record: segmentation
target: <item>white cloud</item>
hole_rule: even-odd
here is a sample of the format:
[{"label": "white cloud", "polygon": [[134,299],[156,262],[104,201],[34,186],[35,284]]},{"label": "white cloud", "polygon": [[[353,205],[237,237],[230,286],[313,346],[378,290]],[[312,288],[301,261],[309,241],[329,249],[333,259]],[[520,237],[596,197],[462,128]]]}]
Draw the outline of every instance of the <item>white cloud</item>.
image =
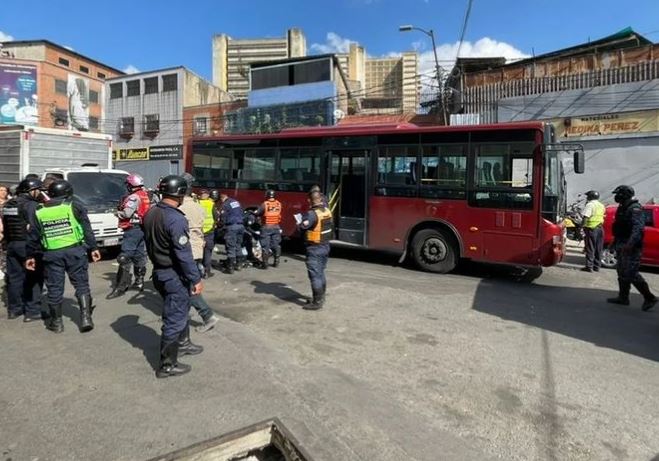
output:
[{"label": "white cloud", "polygon": [[75,51],[75,49],[73,47],[65,45],[66,46],[62,46],[66,49],[70,51]]},{"label": "white cloud", "polygon": [[1,31],[0,32],[0,42],[11,41],[15,40],[14,39],[14,37]]},{"label": "white cloud", "polygon": [[336,53],[345,53],[349,52],[349,48],[351,43],[357,43],[356,41],[345,38],[333,32],[329,32],[326,37],[326,42],[323,44],[315,43],[311,45],[310,50],[321,54]]},{"label": "white cloud", "polygon": [[126,66],[123,70],[124,73],[128,74],[132,74],[139,73],[140,71],[138,68],[131,64],[131,65]]},{"label": "white cloud", "polygon": [[[464,41],[460,49],[460,57],[503,57],[507,60],[511,60],[531,57],[512,45],[492,39],[488,37],[484,37],[475,42]],[[450,71],[454,63],[459,45],[459,41],[451,44],[440,44],[436,49],[440,66],[446,71]],[[431,48],[430,50],[419,53],[419,74],[432,75],[435,65],[433,52]]]}]

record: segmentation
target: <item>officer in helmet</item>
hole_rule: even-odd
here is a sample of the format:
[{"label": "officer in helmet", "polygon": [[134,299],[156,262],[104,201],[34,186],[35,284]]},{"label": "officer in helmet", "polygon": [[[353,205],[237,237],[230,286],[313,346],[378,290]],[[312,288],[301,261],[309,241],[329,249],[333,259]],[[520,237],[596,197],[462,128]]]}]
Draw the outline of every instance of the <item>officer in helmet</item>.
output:
[{"label": "officer in helmet", "polygon": [[28,270],[36,271],[38,257],[42,255],[42,264],[44,268],[50,317],[47,322],[47,328],[56,333],[63,332],[62,305],[66,274],[73,285],[80,310],[80,319],[79,328],[82,333],[93,330],[92,313],[93,308],[89,285],[88,262],[88,250],[94,263],[101,259],[85,207],[78,201],[73,200],[73,189],[70,183],[64,180],[54,180],[48,188],[49,201],[39,206],[35,213],[34,224],[30,229],[27,242],[27,259],[25,265]]},{"label": "officer in helmet", "polygon": [[653,308],[657,302],[657,298],[652,293],[647,283],[639,272],[641,259],[645,222],[642,206],[634,198],[635,191],[631,186],[620,185],[613,192],[615,201],[619,204],[617,209],[613,226],[613,241],[612,245],[617,255],[617,269],[619,292],[617,297],[606,300],[613,304],[630,305],[629,295],[632,284],[643,296],[642,310],[647,311]]},{"label": "officer in helmet", "polygon": [[269,260],[270,256],[274,256],[273,267],[278,267],[281,254],[281,228],[280,228],[282,209],[282,204],[276,199],[274,190],[267,190],[265,194],[266,199],[259,207],[256,212],[257,216],[261,217],[262,225],[260,232],[260,243],[263,251],[261,269],[268,269]]},{"label": "officer in helmet", "polygon": [[142,226],[144,217],[150,206],[150,199],[148,193],[145,189],[143,178],[136,174],[129,174],[125,181],[128,194],[121,198],[117,214],[119,221],[119,226],[123,231],[123,237],[121,251],[117,259],[119,266],[113,291],[106,298],[111,299],[122,296],[131,285],[131,267],[133,268],[135,277],[134,287],[139,291],[143,291],[147,256]]},{"label": "officer in helmet", "polygon": [[240,270],[241,267],[238,262],[238,259],[242,259],[241,248],[245,230],[243,222],[244,217],[244,213],[240,203],[226,194],[221,192],[220,197],[221,205],[219,209],[219,218],[225,230],[225,243],[227,255],[227,273],[231,274],[236,270]]},{"label": "officer in helmet", "polygon": [[604,236],[603,229],[605,210],[605,206],[599,200],[600,195],[596,190],[591,190],[586,193],[587,202],[582,213],[584,219],[583,223],[583,227],[585,235],[585,244],[586,264],[582,271],[588,272],[599,271],[601,266],[603,243]]},{"label": "officer in helmet", "polygon": [[2,209],[2,222],[6,247],[7,268],[8,318],[13,319],[22,316],[25,323],[41,320],[41,294],[43,283],[43,269],[40,264],[34,272],[25,270],[26,252],[26,242],[29,228],[35,225],[34,220],[42,183],[39,179],[31,176],[18,184],[16,191],[17,195],[9,200]]},{"label": "officer in helmet", "polygon": [[162,179],[158,188],[162,200],[148,211],[144,220],[144,229],[146,238],[148,255],[154,267],[153,274],[154,285],[164,300],[162,315],[162,330],[160,348],[160,364],[155,376],[163,378],[185,374],[191,370],[190,366],[178,362],[178,356],[199,354],[203,351],[203,347],[195,345],[190,341],[189,322],[190,296],[201,294],[203,287],[200,273],[193,258],[189,237],[188,223],[183,213],[178,209],[184,199],[188,185],[185,179],[173,174]]}]

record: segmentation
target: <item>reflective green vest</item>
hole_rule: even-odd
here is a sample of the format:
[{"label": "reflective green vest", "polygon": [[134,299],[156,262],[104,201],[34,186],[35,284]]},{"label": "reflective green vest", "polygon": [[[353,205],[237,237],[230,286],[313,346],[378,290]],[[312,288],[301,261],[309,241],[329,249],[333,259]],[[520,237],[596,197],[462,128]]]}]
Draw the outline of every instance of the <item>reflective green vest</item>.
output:
[{"label": "reflective green vest", "polygon": [[76,218],[73,211],[71,203],[63,203],[59,205],[47,207],[42,206],[36,212],[36,217],[42,230],[41,237],[41,241],[44,248],[47,251],[60,249],[80,244],[84,241],[84,232],[82,226]]},{"label": "reflective green vest", "polygon": [[210,199],[201,199],[199,202],[204,209],[206,213],[205,214],[205,218],[203,223],[202,230],[204,234],[209,232],[213,229],[214,225],[214,219],[213,215],[214,201]]},{"label": "reflective green vest", "polygon": [[584,223],[584,227],[591,229],[593,229],[603,224],[604,220],[605,211],[605,207],[600,201],[594,200],[592,204],[593,208],[591,216],[585,219]]}]

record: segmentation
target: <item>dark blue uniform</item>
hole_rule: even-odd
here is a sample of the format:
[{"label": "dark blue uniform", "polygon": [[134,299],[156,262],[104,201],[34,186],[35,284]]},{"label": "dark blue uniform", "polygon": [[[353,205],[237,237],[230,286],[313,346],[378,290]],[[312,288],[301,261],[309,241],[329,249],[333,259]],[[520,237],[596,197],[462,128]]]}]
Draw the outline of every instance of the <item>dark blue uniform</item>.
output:
[{"label": "dark blue uniform", "polygon": [[26,248],[26,257],[38,259],[42,254],[46,287],[48,291],[47,296],[49,305],[57,305],[62,304],[66,277],[67,273],[69,279],[75,290],[75,296],[79,299],[90,294],[88,267],[88,252],[97,250],[96,242],[85,207],[79,201],[58,197],[51,200],[41,206],[48,207],[56,206],[66,202],[72,204],[72,210],[75,217],[83,228],[83,239],[79,244],[56,250],[47,251],[43,247],[41,241],[42,228],[34,217],[34,226],[30,227]]},{"label": "dark blue uniform", "polygon": [[193,258],[189,238],[188,224],[184,214],[179,210],[161,201],[147,213],[144,219],[144,227],[146,238],[148,255],[154,267],[153,274],[154,285],[164,300],[162,334],[162,347],[165,348],[169,345],[176,342],[187,327],[190,304],[191,288],[201,281],[200,273]]},{"label": "dark blue uniform", "polygon": [[243,223],[243,210],[239,202],[232,198],[228,198],[222,203],[221,214],[221,218],[225,231],[225,241],[227,256],[229,260],[229,264],[235,264],[236,259],[242,256],[241,249],[245,229]]},{"label": "dark blue uniform", "polygon": [[[312,243],[306,242],[306,265],[313,294],[320,293],[324,296],[326,289],[326,284],[325,271],[330,251],[330,246],[329,242]],[[300,224],[301,230],[309,230],[314,228],[318,222],[318,217],[312,208],[302,216],[302,223],[308,222],[308,225]],[[316,208],[325,208],[324,206]]]},{"label": "dark blue uniform", "polygon": [[2,218],[6,243],[8,308],[10,317],[25,316],[25,320],[28,321],[41,318],[41,295],[43,284],[43,268],[40,260],[37,264],[35,272],[25,270],[26,250],[26,244],[28,229],[34,226],[35,211],[39,203],[28,194],[21,194],[12,199],[5,205],[2,211]]}]

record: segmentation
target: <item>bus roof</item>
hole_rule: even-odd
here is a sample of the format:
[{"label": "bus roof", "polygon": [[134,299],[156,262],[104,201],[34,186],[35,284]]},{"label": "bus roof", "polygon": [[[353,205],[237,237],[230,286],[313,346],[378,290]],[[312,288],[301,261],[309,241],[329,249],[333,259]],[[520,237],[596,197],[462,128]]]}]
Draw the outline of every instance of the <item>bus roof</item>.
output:
[{"label": "bus roof", "polygon": [[507,130],[544,130],[545,122],[537,121],[526,121],[524,122],[511,122],[495,124],[477,125],[438,126],[420,126],[408,123],[386,124],[339,125],[335,126],[291,128],[275,133],[257,134],[241,134],[193,137],[191,141],[245,141],[263,139],[304,138],[376,135],[429,133]]}]

